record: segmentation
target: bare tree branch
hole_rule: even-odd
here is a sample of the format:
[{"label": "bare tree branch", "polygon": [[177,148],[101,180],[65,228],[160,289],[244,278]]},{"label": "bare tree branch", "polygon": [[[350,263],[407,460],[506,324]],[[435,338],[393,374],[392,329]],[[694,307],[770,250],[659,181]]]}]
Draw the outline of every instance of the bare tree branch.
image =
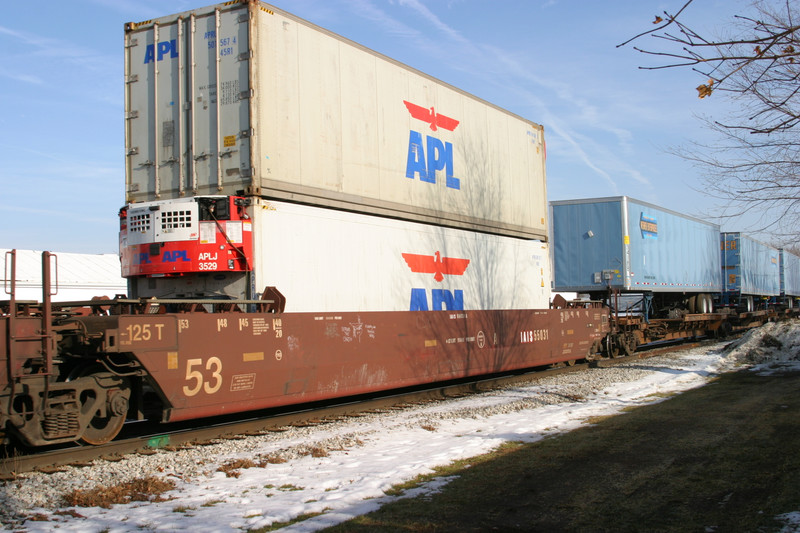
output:
[{"label": "bare tree branch", "polygon": [[665,61],[661,64],[638,67],[647,70],[689,67],[705,79],[696,89],[701,99],[716,94],[727,96],[735,106],[732,115],[723,119],[703,118],[704,125],[714,132],[719,140],[712,145],[696,145],[672,151],[701,168],[704,176],[699,190],[726,203],[718,217],[737,217],[744,213],[758,214],[762,225],[758,231],[768,231],[785,243],[795,243],[800,251],[800,130],[800,72],[800,4],[794,0],[756,0],[753,14],[738,14],[729,26],[734,35],[719,39],[699,34],[679,18],[692,3],[688,0],[674,16],[666,11],[654,21],[657,26],[621,43],[619,47],[651,37],[666,45],[667,49],[639,45],[633,48],[648,57]]}]

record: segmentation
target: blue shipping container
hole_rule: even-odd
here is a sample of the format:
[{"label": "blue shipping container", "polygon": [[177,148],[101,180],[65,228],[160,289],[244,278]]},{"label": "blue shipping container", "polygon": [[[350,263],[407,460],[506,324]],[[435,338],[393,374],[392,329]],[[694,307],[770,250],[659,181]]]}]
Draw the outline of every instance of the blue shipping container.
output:
[{"label": "blue shipping container", "polygon": [[746,235],[739,232],[726,232],[720,234],[721,244],[721,258],[723,274],[723,291],[729,295],[737,295],[779,296],[780,289],[779,251]]},{"label": "blue shipping container", "polygon": [[717,225],[623,196],[618,197],[551,202],[552,234],[554,269],[554,290],[576,292],[602,291],[609,286],[628,291],[711,293],[721,291],[721,274],[719,248],[720,229]]},{"label": "blue shipping container", "polygon": [[780,282],[780,291],[782,296],[800,296],[800,257],[785,250],[780,250],[780,273],[781,277]]}]

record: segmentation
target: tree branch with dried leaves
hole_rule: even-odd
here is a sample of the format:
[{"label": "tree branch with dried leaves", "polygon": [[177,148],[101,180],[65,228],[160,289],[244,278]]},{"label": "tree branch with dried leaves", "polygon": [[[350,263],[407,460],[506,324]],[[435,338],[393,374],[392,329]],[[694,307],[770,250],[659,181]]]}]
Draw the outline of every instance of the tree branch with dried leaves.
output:
[{"label": "tree branch with dried leaves", "polygon": [[[664,12],[652,21],[654,27],[623,42],[618,47],[638,42],[634,49],[652,58],[664,60],[662,64],[638,67],[647,70],[689,67],[703,77],[704,82],[696,88],[699,97],[704,99],[716,94],[728,96],[734,105],[732,115],[723,119],[705,119],[705,124],[718,135],[719,141],[712,145],[695,144],[692,148],[672,151],[698,165],[704,173],[701,191],[727,201],[726,216],[737,216],[748,211],[760,214],[763,225],[756,231],[767,231],[787,242],[800,242],[800,132],[795,128],[800,122],[800,3],[790,0],[758,0],[753,7],[753,14],[736,15],[732,24],[724,26],[728,35],[721,37],[702,35],[684,22],[693,0],[687,0],[675,14]],[[656,39],[650,47],[641,43],[647,38]]]}]

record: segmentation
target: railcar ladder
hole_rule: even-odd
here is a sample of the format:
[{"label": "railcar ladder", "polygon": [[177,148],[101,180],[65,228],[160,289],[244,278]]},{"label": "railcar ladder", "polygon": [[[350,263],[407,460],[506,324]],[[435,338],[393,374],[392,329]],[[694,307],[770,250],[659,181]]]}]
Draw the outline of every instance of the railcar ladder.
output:
[{"label": "railcar ladder", "polygon": [[[54,339],[52,321],[51,288],[51,260],[55,255],[46,251],[42,253],[42,287],[43,297],[40,311],[36,313],[32,309],[32,303],[27,301],[19,302],[16,297],[16,261],[17,249],[6,252],[5,262],[6,274],[6,284],[5,291],[9,296],[5,352],[7,357],[7,374],[11,390],[8,402],[13,403],[17,384],[24,379],[36,378],[44,380],[45,388],[41,402],[46,403],[48,395],[48,377],[52,375],[54,351]],[[16,364],[18,360],[28,357],[22,348],[23,343],[40,342],[40,347],[38,351],[41,356],[41,364],[39,372],[32,374],[22,373],[22,366]],[[19,334],[22,329],[21,319],[29,320],[34,313],[39,317],[40,325],[35,335]],[[8,405],[10,413],[12,405]]]}]

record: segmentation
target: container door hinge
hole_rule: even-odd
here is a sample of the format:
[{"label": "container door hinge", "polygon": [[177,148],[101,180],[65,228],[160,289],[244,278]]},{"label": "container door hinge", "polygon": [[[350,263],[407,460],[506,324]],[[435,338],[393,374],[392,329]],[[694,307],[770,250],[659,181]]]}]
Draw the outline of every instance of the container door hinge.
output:
[{"label": "container door hinge", "polygon": [[138,40],[134,38],[132,39],[130,39],[125,45],[126,48],[129,48],[134,47],[138,45]]},{"label": "container door hinge", "polygon": [[138,82],[138,75],[136,74],[134,74],[126,78],[126,83],[131,83]]},{"label": "container door hinge", "polygon": [[243,100],[248,99],[254,96],[254,90],[252,89],[248,89],[250,90],[240,92],[239,96],[239,100]]},{"label": "container door hinge", "polygon": [[139,154],[139,150],[138,147],[132,147],[131,149],[127,151],[126,155],[129,156],[137,155]]},{"label": "container door hinge", "polygon": [[247,61],[253,58],[253,51],[249,50],[240,54],[239,53],[238,60],[241,61]]},{"label": "container door hinge", "polygon": [[244,14],[240,14],[237,20],[240,23],[248,22],[250,20],[250,16],[249,13],[242,13]]},{"label": "container door hinge", "polygon": [[242,168],[240,172],[241,176],[247,178],[252,177],[253,173],[251,168]]},{"label": "container door hinge", "polygon": [[135,110],[127,113],[125,117],[127,119],[134,119],[138,118],[138,112],[139,111]]},{"label": "container door hinge", "polygon": [[251,128],[246,130],[242,130],[239,134],[240,138],[247,138],[251,137],[254,133],[253,129]]}]

